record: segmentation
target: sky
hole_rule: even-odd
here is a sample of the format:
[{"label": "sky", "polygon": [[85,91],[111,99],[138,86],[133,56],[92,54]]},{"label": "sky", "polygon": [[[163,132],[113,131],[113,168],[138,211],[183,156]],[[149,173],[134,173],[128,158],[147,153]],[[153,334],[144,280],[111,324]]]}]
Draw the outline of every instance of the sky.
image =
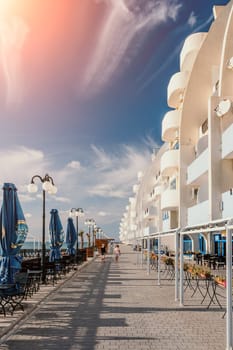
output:
[{"label": "sky", "polygon": [[[33,176],[49,174],[53,179],[58,191],[55,195],[46,194],[46,238],[51,209],[58,209],[65,232],[70,209],[82,207],[85,214],[84,218],[79,220],[79,228],[89,232],[83,221],[92,217],[107,236],[117,238],[119,234],[119,224],[130,196],[133,196],[132,187],[137,181],[137,172],[145,170],[150,161],[153,149],[161,146],[161,122],[168,109],[167,102],[167,86],[172,75],[179,71],[179,55],[186,37],[192,33],[207,31],[213,20],[212,5],[226,5],[229,0],[41,0],[0,0],[0,183],[10,182],[16,185],[20,202],[29,227],[29,237],[41,238],[42,222],[42,190],[40,182],[36,182],[39,189],[36,194],[28,194],[27,187]],[[0,192],[0,205],[3,199]]]}]

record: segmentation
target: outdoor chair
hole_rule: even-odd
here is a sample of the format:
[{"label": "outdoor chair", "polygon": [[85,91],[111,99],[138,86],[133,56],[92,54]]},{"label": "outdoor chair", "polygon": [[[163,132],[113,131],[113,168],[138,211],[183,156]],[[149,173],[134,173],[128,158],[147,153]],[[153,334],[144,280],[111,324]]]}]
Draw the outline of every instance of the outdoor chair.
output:
[{"label": "outdoor chair", "polygon": [[203,265],[204,265],[209,267],[210,259],[210,254],[204,254],[203,257]]},{"label": "outdoor chair", "polygon": [[42,271],[41,269],[35,270],[29,270],[28,268],[27,272],[28,274],[28,294],[31,296],[35,293],[39,291],[41,282]]},{"label": "outdoor chair", "polygon": [[54,262],[55,261],[51,262],[46,262],[45,265],[46,283],[52,282],[53,286],[56,283],[59,278],[61,278],[60,264],[58,262]]},{"label": "outdoor chair", "polygon": [[6,316],[6,309],[8,309],[12,315],[17,307],[24,311],[23,303],[22,303],[25,298],[27,297],[28,291],[28,274],[25,272],[19,272],[15,274],[15,283],[10,285],[0,285],[0,305],[2,309],[4,316]]},{"label": "outdoor chair", "polygon": [[226,257],[224,256],[219,256],[216,260],[215,264],[218,270],[221,266],[223,269],[226,263]]}]

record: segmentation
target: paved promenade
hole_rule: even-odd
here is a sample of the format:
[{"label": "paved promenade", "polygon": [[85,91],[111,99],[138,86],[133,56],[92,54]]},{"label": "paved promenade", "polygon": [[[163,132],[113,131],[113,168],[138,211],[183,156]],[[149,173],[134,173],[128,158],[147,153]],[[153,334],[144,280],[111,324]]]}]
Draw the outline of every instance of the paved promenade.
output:
[{"label": "paved promenade", "polygon": [[[98,257],[80,271],[75,272],[72,276],[64,282],[32,311],[26,311],[25,316],[13,329],[3,336],[0,345],[0,349],[24,350],[29,349],[35,350],[40,349],[47,350],[51,349],[74,350],[124,350],[128,349],[141,350],[151,349],[166,350],[216,350],[225,350],[225,321],[222,317],[223,313],[216,305],[207,310],[205,305],[200,305],[200,295],[191,299],[191,292],[187,291],[185,295],[185,307],[180,307],[174,300],[174,281],[166,280],[161,280],[161,286],[157,285],[157,274],[153,269],[148,277],[145,269],[137,265],[137,254],[129,247],[121,246],[122,254],[118,263],[115,263],[112,257],[108,256],[103,264]],[[11,316],[5,318],[10,321]]]}]

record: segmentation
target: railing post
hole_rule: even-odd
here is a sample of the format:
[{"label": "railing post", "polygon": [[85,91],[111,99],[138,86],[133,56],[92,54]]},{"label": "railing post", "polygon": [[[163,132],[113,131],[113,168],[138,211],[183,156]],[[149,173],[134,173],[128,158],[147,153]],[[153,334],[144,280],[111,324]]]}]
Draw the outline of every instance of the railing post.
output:
[{"label": "railing post", "polygon": [[183,306],[184,298],[183,282],[184,278],[183,271],[183,235],[181,230],[180,235],[180,306]]},{"label": "railing post", "polygon": [[160,278],[161,262],[161,253],[160,255],[161,249],[161,239],[159,235],[158,237],[158,257],[157,272],[158,272],[157,283],[159,286],[161,283]]},{"label": "railing post", "polygon": [[151,274],[150,273],[150,239],[148,236],[147,241],[147,275]]},{"label": "railing post", "polygon": [[233,223],[233,219],[230,219],[227,224],[226,227],[226,298],[227,302],[226,309],[226,350],[232,350],[233,343],[232,340],[232,227]]},{"label": "railing post", "polygon": [[143,268],[143,253],[144,249],[143,244],[143,238],[141,241],[141,268]]},{"label": "railing post", "polygon": [[179,270],[178,266],[179,254],[179,235],[180,229],[176,230],[174,240],[175,238],[175,301],[178,301],[179,299],[179,295],[178,297],[179,291],[179,285],[178,287],[179,281]]}]

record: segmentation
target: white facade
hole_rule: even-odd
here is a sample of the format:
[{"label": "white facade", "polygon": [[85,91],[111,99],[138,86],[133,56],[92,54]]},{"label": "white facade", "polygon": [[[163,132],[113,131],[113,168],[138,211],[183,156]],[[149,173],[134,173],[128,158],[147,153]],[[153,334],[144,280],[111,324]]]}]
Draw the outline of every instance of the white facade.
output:
[{"label": "white facade", "polygon": [[[176,72],[170,79],[167,90],[167,98],[168,110],[163,119],[161,127],[161,136],[164,143],[159,151],[152,156],[152,160],[144,174],[139,179],[134,188],[134,206],[128,210],[135,211],[134,230],[129,226],[123,232],[120,228],[120,240],[131,242],[149,236],[155,236],[175,229],[204,224],[233,217],[233,62],[233,0],[227,5],[213,8],[215,18],[208,33],[196,33],[189,36],[185,41],[180,54],[180,71]],[[123,227],[128,219],[127,215],[123,221]],[[209,241],[213,238],[209,233],[208,237]],[[206,246],[211,247],[210,241]],[[199,240],[195,239],[195,246]]]}]

